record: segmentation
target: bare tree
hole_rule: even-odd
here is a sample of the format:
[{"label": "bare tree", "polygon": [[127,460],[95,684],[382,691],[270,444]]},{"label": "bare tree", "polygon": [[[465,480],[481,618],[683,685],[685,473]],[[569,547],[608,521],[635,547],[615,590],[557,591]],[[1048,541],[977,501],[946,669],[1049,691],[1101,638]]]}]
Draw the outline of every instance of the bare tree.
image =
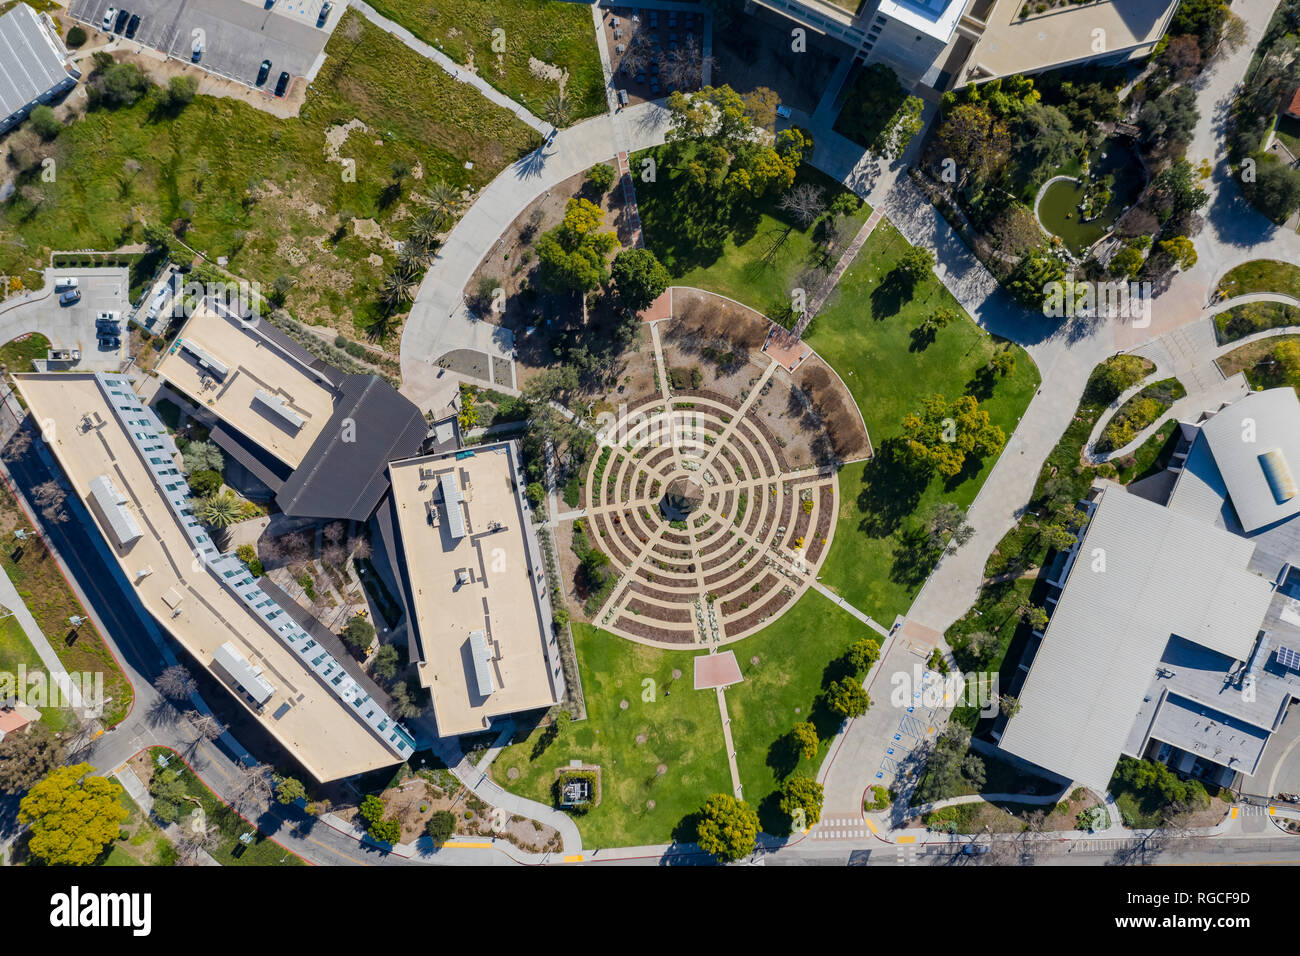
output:
[{"label": "bare tree", "polygon": [[325,526],[323,532],[324,540],[329,543],[334,544],[340,544],[345,538],[347,529],[345,523],[341,521],[334,521]]},{"label": "bare tree", "polygon": [[220,827],[214,826],[200,829],[186,828],[175,844],[180,864],[188,866],[199,865],[203,853],[209,853],[217,847]]},{"label": "bare tree", "polygon": [[302,562],[310,559],[313,548],[312,543],[304,532],[298,531],[283,536],[280,541],[284,549],[287,560],[292,563]]},{"label": "bare tree", "polygon": [[259,809],[271,799],[273,790],[269,770],[265,764],[257,763],[250,767],[246,767],[241,770],[231,804],[236,811],[243,814],[252,809]]},{"label": "bare tree", "polygon": [[779,208],[790,215],[801,228],[806,228],[826,210],[823,190],[811,184],[805,183],[794,187],[783,196],[778,203]]},{"label": "bare tree", "polygon": [[346,562],[348,555],[346,548],[340,543],[334,542],[327,544],[322,551],[321,559],[327,565],[336,567],[340,567]]},{"label": "bare tree", "polygon": [[216,740],[226,732],[227,726],[212,714],[202,714],[196,713],[191,716],[191,724],[198,737],[203,740]]},{"label": "bare tree", "polygon": [[154,681],[154,687],[158,692],[171,701],[186,701],[194,692],[197,685],[186,667],[178,664],[167,667]]},{"label": "bare tree", "polygon": [[350,550],[353,557],[359,560],[365,560],[371,557],[372,551],[369,539],[359,536],[352,539],[350,545]]},{"label": "bare tree", "polygon": [[620,68],[625,74],[634,75],[643,71],[648,67],[654,56],[653,49],[647,33],[638,30],[630,39],[620,62]]},{"label": "bare tree", "polygon": [[684,89],[693,89],[701,86],[706,65],[712,70],[712,57],[704,57],[699,41],[694,34],[687,34],[684,40],[678,48],[670,52],[664,67],[663,75],[668,83]]},{"label": "bare tree", "polygon": [[51,479],[36,486],[33,490],[33,497],[44,519],[54,523],[59,523],[67,520],[67,513],[64,507],[68,495],[55,480]]},{"label": "bare tree", "polygon": [[13,461],[23,456],[30,449],[32,442],[32,430],[27,427],[19,427],[12,436],[4,449],[4,458],[8,461]]}]

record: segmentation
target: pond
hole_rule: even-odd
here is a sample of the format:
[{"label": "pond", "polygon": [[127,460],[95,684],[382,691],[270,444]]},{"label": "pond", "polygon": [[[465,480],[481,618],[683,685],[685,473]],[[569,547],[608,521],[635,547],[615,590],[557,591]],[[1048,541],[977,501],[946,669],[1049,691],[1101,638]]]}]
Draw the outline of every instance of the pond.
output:
[{"label": "pond", "polygon": [[1040,221],[1048,232],[1061,238],[1072,253],[1079,255],[1108,232],[1121,213],[1136,200],[1144,184],[1144,172],[1138,157],[1126,142],[1111,140],[1103,144],[1091,157],[1091,172],[1096,181],[1108,175],[1115,177],[1110,199],[1096,219],[1081,222],[1079,206],[1085,197],[1084,185],[1073,180],[1062,179],[1052,183],[1041,195],[1037,210]]}]

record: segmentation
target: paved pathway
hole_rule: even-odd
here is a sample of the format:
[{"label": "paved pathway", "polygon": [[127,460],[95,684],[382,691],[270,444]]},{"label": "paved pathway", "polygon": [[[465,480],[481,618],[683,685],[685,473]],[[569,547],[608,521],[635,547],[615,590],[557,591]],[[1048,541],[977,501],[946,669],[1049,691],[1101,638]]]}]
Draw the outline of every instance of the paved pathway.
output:
[{"label": "paved pathway", "polygon": [[888,639],[890,632],[872,618],[849,603],[842,597],[818,581],[814,581],[811,587],[835,603],[844,610],[874,630],[883,637]]},{"label": "paved pathway", "polygon": [[376,26],[400,40],[412,50],[435,63],[456,80],[472,86],[499,107],[512,114],[544,136],[548,136],[554,127],[534,115],[524,107],[505,95],[468,68],[456,62],[436,48],[420,40],[405,28],[381,15],[362,0],[349,0],[349,4]]},{"label": "paved pathway", "polygon": [[743,789],[740,779],[736,755],[735,743],[732,736],[731,725],[726,703],[725,688],[719,687],[715,690],[721,718],[724,742],[733,789],[733,796],[738,800],[743,800]]}]

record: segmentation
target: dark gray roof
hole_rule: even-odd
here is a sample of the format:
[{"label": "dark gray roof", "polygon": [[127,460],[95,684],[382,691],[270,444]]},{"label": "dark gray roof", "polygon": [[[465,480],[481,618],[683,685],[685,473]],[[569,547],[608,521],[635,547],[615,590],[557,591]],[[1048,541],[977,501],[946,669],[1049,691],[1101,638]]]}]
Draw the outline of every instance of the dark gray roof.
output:
[{"label": "dark gray roof", "polygon": [[16,7],[0,18],[0,120],[21,110],[70,78],[65,66],[65,56],[32,9],[21,2]]},{"label": "dark gray roof", "polygon": [[350,374],[343,377],[331,418],[277,495],[277,503],[288,516],[364,520],[368,519],[389,487],[387,467],[388,461],[418,454],[429,429],[419,408],[375,375]]}]

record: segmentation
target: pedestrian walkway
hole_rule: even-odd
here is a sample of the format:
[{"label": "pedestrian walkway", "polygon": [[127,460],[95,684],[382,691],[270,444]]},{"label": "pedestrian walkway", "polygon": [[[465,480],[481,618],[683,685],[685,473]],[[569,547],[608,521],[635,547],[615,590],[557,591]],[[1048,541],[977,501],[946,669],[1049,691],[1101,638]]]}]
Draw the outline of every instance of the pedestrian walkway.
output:
[{"label": "pedestrian walkway", "polygon": [[861,249],[883,216],[882,210],[874,210],[855,236],[812,301],[808,303],[804,313],[792,331],[793,338],[800,339],[811,320],[819,313],[826,300],[837,285],[844,273],[856,258]]},{"label": "pedestrian walkway", "polygon": [[10,611],[41,660],[52,684],[62,689],[74,710],[80,714],[84,711],[86,704],[82,697],[79,685],[71,680],[66,669],[25,604],[7,574],[0,570],[0,604]]},{"label": "pedestrian walkway", "polygon": [[736,757],[735,745],[732,737],[731,724],[727,708],[724,687],[716,687],[716,693],[722,724],[725,750],[732,782],[734,797],[738,800],[743,800],[743,792]]},{"label": "pedestrian walkway", "polygon": [[861,816],[855,817],[840,816],[829,818],[823,818],[814,826],[809,835],[810,839],[823,841],[836,840],[859,840],[872,836],[872,831],[868,826],[865,819]]},{"label": "pedestrian walkway", "polygon": [[863,623],[870,627],[884,638],[891,636],[889,631],[869,616],[849,603],[843,598],[818,581],[814,581],[811,586],[817,591]]},{"label": "pedestrian walkway", "polygon": [[632,235],[632,244],[636,249],[644,248],[644,240],[633,180],[626,151],[620,151],[617,156],[618,168],[623,196],[624,207],[628,218],[628,225]]}]

